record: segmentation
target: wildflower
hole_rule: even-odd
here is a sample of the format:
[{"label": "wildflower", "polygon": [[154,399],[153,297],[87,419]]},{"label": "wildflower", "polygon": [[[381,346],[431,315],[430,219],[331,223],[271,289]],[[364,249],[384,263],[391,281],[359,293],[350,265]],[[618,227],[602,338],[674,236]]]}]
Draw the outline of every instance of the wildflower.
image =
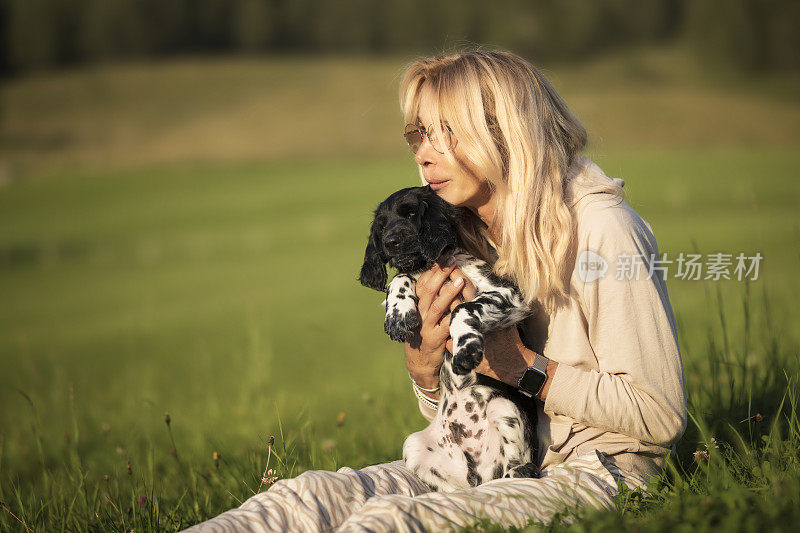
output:
[{"label": "wildflower", "polygon": [[694,452],[694,459],[699,462],[702,461],[707,460],[709,459],[709,455],[708,451],[704,450],[698,450]]},{"label": "wildflower", "polygon": [[107,435],[110,432],[111,428],[110,424],[104,422],[101,426],[103,433]]},{"label": "wildflower", "polygon": [[116,453],[120,455],[124,455],[127,451],[126,447],[124,446],[117,446],[116,451]]},{"label": "wildflower", "polygon": [[220,454],[216,451],[214,451],[212,455],[213,460],[216,468],[219,469],[219,458]]},{"label": "wildflower", "polygon": [[147,497],[144,495],[140,495],[137,500],[140,507],[144,507],[147,502]]},{"label": "wildflower", "polygon": [[[275,482],[275,475],[270,476],[269,472],[273,472],[269,467],[269,462],[270,464],[272,446],[274,445],[274,436],[270,436],[268,443],[268,454],[267,463],[257,492],[260,492],[262,487],[265,483],[269,485]],[[273,480],[270,482],[269,480]]]},{"label": "wildflower", "polygon": [[346,414],[343,410],[341,413],[340,411],[337,417],[337,426],[341,428],[344,424],[346,416]]},{"label": "wildflower", "polygon": [[709,450],[712,448],[717,449],[719,449],[716,439],[712,437],[709,442],[705,444],[706,449]]},{"label": "wildflower", "polygon": [[170,426],[171,420],[171,418],[169,412],[165,412],[164,419],[167,426]]},{"label": "wildflower", "polygon": [[110,477],[107,473],[103,477],[104,482],[106,487],[106,493],[104,496],[104,501],[107,502],[114,503],[114,500],[112,494],[111,496],[110,483]]},{"label": "wildflower", "polygon": [[132,475],[132,466],[130,460],[127,460],[126,462],[126,466],[128,475]]},{"label": "wildflower", "polygon": [[270,486],[276,482],[279,477],[274,469],[268,469],[265,476],[262,479],[262,483],[268,486]]},{"label": "wildflower", "polygon": [[329,453],[335,449],[336,445],[336,441],[332,439],[326,439],[321,442],[321,447],[324,452]]}]

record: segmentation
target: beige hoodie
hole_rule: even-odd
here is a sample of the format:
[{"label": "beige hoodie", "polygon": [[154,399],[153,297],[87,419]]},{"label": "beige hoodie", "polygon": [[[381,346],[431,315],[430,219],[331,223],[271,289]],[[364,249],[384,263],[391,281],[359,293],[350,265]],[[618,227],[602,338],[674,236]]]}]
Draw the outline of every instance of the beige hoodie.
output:
[{"label": "beige hoodie", "polygon": [[[687,418],[684,380],[675,324],[663,273],[657,269],[650,275],[651,258],[659,259],[657,244],[651,228],[624,200],[606,191],[612,181],[624,187],[624,180],[610,180],[594,162],[582,157],[576,159],[568,178],[566,197],[575,214],[577,223],[577,255],[571,280],[569,302],[550,315],[538,312],[521,324],[523,340],[528,347],[559,363],[545,403],[538,406],[539,461],[544,468],[595,449],[613,457],[619,467],[645,476],[656,472],[664,465],[664,457],[683,434]],[[420,403],[420,411],[430,421],[435,413]]]}]

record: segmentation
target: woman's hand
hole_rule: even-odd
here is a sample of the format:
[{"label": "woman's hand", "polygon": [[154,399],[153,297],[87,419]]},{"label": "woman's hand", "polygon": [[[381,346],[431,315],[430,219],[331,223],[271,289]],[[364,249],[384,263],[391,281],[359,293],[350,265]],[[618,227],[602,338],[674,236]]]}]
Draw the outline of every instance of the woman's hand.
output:
[{"label": "woman's hand", "polygon": [[526,369],[533,363],[534,353],[526,348],[522,342],[516,326],[511,326],[506,328],[487,332],[485,336],[485,352],[482,360],[475,371],[516,387],[520,378]]},{"label": "woman's hand", "polygon": [[[475,371],[512,386],[516,388],[525,370],[533,364],[536,354],[522,343],[517,326],[511,326],[506,328],[487,332],[485,336],[485,344],[484,357]],[[558,364],[552,360],[547,363],[547,378],[537,399],[545,400]],[[445,348],[452,353],[453,348],[452,339],[448,337]],[[461,303],[457,297],[451,305],[451,311]],[[472,293],[466,301],[472,300],[475,295],[474,287]]]},{"label": "woman's hand", "polygon": [[[418,278],[416,285],[418,308],[422,318],[419,346],[405,345],[405,357],[406,365],[412,377],[419,386],[425,388],[437,388],[439,380],[439,371],[444,359],[444,350],[453,351],[452,339],[449,334],[450,313],[459,305],[476,297],[476,288],[453,263],[442,267],[438,263]],[[527,368],[533,364],[536,354],[524,346],[516,326],[486,332],[484,357],[475,371],[516,387],[520,378]],[[547,371],[547,380],[538,399],[544,400],[558,364],[550,360]],[[463,280],[463,286],[458,284],[458,280]],[[436,398],[439,394],[427,394]]]},{"label": "woman's hand", "polygon": [[437,388],[439,380],[439,371],[444,359],[444,350],[449,337],[450,310],[467,299],[474,299],[475,289],[472,284],[455,265],[456,261],[452,260],[443,266],[437,263],[417,279],[416,285],[417,305],[422,321],[419,342],[413,345],[405,343],[405,360],[407,368],[415,382],[422,388]]},{"label": "woman's hand", "polygon": [[[485,346],[484,357],[475,371],[517,388],[520,379],[528,367],[532,365],[537,354],[523,345],[517,326],[512,326],[503,329],[491,331],[485,334]],[[545,401],[558,365],[555,361],[549,360],[547,366],[545,383],[536,399]],[[448,340],[447,349],[452,351],[452,340]]]},{"label": "woman's hand", "polygon": [[[475,371],[511,385],[516,386],[519,380],[511,382],[516,374],[522,375],[524,371],[532,362],[528,363],[526,359],[526,350],[533,356],[533,352],[527,350],[521,340],[516,326],[511,326],[506,328],[487,332],[485,336],[485,352],[482,360]],[[452,338],[447,338],[446,349],[452,353],[453,347]],[[457,299],[451,308],[451,312],[460,303]],[[474,290],[472,296],[467,301],[473,300],[474,296]]]}]

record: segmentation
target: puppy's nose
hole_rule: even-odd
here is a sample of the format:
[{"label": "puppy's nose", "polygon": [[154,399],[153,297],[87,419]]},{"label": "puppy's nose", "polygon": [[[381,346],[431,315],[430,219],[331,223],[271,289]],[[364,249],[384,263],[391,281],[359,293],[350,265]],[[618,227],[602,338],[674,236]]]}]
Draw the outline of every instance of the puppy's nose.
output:
[{"label": "puppy's nose", "polygon": [[395,234],[385,236],[384,241],[384,245],[388,252],[393,253],[398,251],[400,244],[400,237]]}]

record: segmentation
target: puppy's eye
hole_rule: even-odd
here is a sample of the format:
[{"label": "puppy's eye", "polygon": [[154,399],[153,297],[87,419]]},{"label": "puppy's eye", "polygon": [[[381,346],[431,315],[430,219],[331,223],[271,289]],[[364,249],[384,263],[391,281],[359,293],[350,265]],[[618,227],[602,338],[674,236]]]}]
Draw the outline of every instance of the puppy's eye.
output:
[{"label": "puppy's eye", "polygon": [[417,214],[418,210],[418,206],[415,204],[406,204],[399,207],[397,211],[398,215],[404,218],[411,218]]}]

